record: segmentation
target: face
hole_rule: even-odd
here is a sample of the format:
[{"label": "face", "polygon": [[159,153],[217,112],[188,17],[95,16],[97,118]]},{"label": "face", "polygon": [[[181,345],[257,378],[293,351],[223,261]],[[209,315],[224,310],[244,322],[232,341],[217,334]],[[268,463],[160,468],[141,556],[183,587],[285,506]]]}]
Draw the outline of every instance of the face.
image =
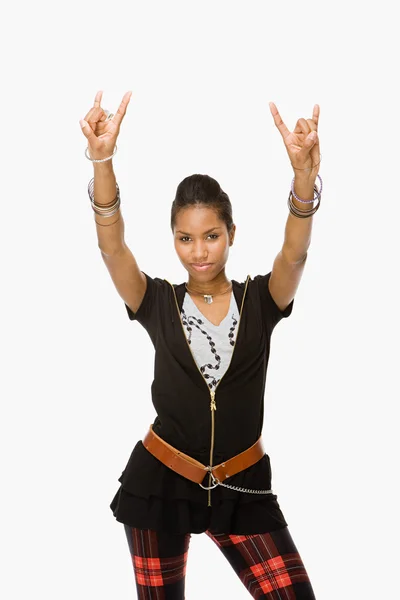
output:
[{"label": "face", "polygon": [[[219,219],[216,211],[203,205],[196,205],[180,210],[177,215],[174,231],[174,243],[176,251],[181,262],[192,278],[206,281],[215,277],[224,268],[228,258],[230,245],[234,242],[235,225],[229,235],[225,223]],[[207,268],[196,267],[196,263],[211,263]]]}]

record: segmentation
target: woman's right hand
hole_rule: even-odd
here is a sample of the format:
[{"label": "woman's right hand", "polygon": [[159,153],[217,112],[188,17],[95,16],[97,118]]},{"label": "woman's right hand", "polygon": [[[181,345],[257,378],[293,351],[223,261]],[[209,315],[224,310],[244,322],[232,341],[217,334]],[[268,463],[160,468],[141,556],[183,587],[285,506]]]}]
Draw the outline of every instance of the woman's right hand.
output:
[{"label": "woman's right hand", "polygon": [[117,111],[114,115],[112,119],[107,120],[107,115],[100,105],[103,92],[98,90],[95,98],[94,105],[85,116],[84,120],[80,120],[82,131],[88,141],[88,150],[90,158],[98,160],[109,157],[113,154],[122,121],[126,113],[126,110],[129,103],[132,92],[130,91],[126,92]]}]

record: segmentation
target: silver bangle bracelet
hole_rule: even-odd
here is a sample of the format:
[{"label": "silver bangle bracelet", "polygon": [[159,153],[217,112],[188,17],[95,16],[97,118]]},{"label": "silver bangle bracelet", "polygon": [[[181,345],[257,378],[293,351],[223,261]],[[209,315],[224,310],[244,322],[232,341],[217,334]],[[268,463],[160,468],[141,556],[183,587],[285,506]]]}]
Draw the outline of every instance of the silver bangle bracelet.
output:
[{"label": "silver bangle bracelet", "polygon": [[105,217],[109,217],[114,215],[118,210],[121,203],[120,191],[118,183],[116,183],[116,189],[117,193],[114,201],[112,205],[106,207],[98,204],[96,204],[94,196],[94,177],[89,181],[88,188],[88,193],[93,211],[98,214]]},{"label": "silver bangle bracelet", "polygon": [[301,218],[306,218],[310,217],[317,212],[318,209],[320,205],[321,197],[318,198],[316,206],[308,210],[299,209],[299,208],[295,206],[292,200],[293,196],[291,190],[288,199],[288,206],[291,214],[296,217]]},{"label": "silver bangle bracelet", "polygon": [[[118,210],[120,206],[121,203],[119,199],[116,204],[106,212],[100,211],[96,209],[94,203],[92,203],[92,207],[94,212],[99,215],[105,217],[110,217],[114,215]],[[114,208],[114,210],[111,209]],[[113,211],[111,212],[108,211]]]},{"label": "silver bangle bracelet", "polygon": [[106,158],[102,159],[92,159],[88,154],[88,146],[85,150],[85,154],[86,158],[92,162],[99,163],[101,163],[109,160],[116,154],[117,150],[117,145],[115,145],[115,147],[114,151],[112,155]]}]

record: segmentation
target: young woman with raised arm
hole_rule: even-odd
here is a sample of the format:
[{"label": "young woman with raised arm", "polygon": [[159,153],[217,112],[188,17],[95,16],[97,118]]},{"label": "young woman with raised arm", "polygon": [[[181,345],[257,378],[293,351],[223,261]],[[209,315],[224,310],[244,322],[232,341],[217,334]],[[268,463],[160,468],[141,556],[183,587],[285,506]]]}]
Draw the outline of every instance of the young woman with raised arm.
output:
[{"label": "young woman with raised arm", "polygon": [[[286,128],[274,103],[270,102],[270,111],[282,138],[294,172],[287,201],[289,210],[282,247],[277,254],[270,271],[240,281],[227,277],[226,266],[236,230],[229,196],[215,179],[205,174],[192,174],[179,183],[171,209],[170,227],[177,256],[187,273],[187,281],[176,284],[141,270],[124,239],[124,223],[120,209],[121,197],[111,161],[117,149],[116,142],[132,93],[125,93],[115,116],[101,107],[102,92],[97,92],[94,104],[80,123],[87,142],[86,157],[93,162],[94,176],[89,183],[88,191],[94,215],[101,254],[130,320],[139,322],[148,333],[155,349],[155,367],[151,393],[156,416],[148,431],[136,443],[118,481],[120,486],[110,504],[114,516],[124,527],[133,564],[137,594],[140,599],[184,600],[186,564],[191,534],[203,532],[217,545],[253,598],[314,600],[315,596],[309,577],[272,487],[272,468],[262,437],[265,384],[273,330],[279,321],[292,313],[295,294],[303,273],[310,244],[313,216],[320,206],[322,180],[319,175],[320,153],[318,133],[319,105],[314,106],[312,118],[299,118],[292,133]],[[212,599],[213,583],[208,580],[205,595]],[[133,376],[140,377],[140,366],[132,368]]]}]

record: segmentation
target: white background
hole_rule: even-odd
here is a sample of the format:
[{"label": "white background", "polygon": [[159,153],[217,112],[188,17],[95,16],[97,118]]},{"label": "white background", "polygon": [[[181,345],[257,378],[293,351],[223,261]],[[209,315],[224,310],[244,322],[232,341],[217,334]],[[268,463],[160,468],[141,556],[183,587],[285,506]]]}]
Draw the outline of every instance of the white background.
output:
[{"label": "white background", "polygon": [[[308,260],[290,318],[280,321],[273,335],[266,390],[264,435],[273,470],[273,487],[319,600],[394,598],[398,592],[398,422],[395,416],[399,399],[398,366],[398,210],[399,129],[397,80],[399,47],[393,3],[334,2],[167,2],[84,2],[78,5],[45,2],[19,3],[3,12],[2,57],[2,206],[1,249],[3,280],[1,336],[3,351],[1,439],[2,465],[1,543],[3,547],[1,596],[10,600],[32,597],[40,600],[135,598],[133,571],[122,523],[116,522],[108,506],[119,485],[117,480],[133,447],[155,416],[150,397],[154,351],[141,324],[131,322],[101,258],[87,188],[94,169],[84,155],[86,141],[78,124],[92,106],[96,91],[103,90],[103,107],[115,112],[126,90],[133,91],[113,162],[121,193],[126,241],[143,271],[179,284],[187,276],[175,253],[169,223],[171,205],[178,183],[189,174],[206,173],[216,178],[230,197],[237,230],[226,271],[235,280],[268,272],[282,244],[292,170],[282,140],[269,111],[268,101],[274,101],[291,131],[299,117],[311,117],[313,104],[320,104],[321,176],[325,185],[320,208],[315,216]],[[205,535],[192,535],[185,592],[189,599],[250,597],[220,552]]]}]

